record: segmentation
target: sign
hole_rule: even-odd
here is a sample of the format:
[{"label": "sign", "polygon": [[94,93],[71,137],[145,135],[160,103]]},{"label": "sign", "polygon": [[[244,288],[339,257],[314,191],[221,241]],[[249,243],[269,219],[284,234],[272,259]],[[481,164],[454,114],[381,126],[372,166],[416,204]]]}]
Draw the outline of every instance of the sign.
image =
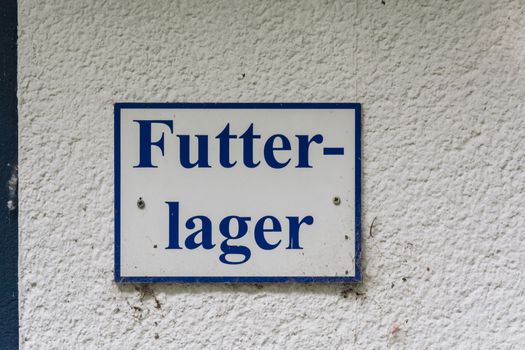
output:
[{"label": "sign", "polygon": [[115,280],[119,282],[346,282],[360,281],[360,104],[348,103],[116,103],[115,108]]}]

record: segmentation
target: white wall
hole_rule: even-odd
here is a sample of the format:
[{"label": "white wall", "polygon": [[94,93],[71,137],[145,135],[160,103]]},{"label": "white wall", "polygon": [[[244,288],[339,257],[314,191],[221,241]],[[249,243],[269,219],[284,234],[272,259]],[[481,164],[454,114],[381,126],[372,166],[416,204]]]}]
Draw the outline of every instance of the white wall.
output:
[{"label": "white wall", "polygon": [[[21,342],[24,349],[62,349],[251,348],[297,348],[422,349],[429,348],[520,349],[525,343],[525,302],[523,274],[525,267],[525,114],[525,6],[523,1],[352,1],[108,1],[19,1],[20,227],[20,304]],[[137,292],[138,286],[117,286],[113,281],[113,103],[117,101],[250,101],[354,101],[363,103],[363,207],[364,283],[352,286],[328,285],[155,285]],[[368,227],[376,217],[372,236]]]}]

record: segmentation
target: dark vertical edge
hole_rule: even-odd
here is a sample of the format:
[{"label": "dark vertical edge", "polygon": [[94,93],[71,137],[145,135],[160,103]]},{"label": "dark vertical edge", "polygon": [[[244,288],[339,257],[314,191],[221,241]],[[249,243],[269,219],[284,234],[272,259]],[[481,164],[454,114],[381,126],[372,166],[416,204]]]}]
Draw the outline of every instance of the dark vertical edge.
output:
[{"label": "dark vertical edge", "polygon": [[0,340],[2,349],[16,349],[19,345],[18,288],[18,193],[17,187],[18,181],[17,167],[18,157],[18,121],[17,98],[17,0],[3,0],[0,9]]},{"label": "dark vertical edge", "polygon": [[355,111],[355,241],[356,250],[355,253],[355,270],[356,281],[361,281],[362,277],[361,272],[361,104],[357,104]]},{"label": "dark vertical edge", "polygon": [[121,124],[120,120],[121,116],[121,107],[119,104],[115,104],[114,109],[114,177],[114,196],[115,194],[114,203],[114,278],[116,282],[120,282],[121,278],[120,265],[120,143],[120,128]]}]

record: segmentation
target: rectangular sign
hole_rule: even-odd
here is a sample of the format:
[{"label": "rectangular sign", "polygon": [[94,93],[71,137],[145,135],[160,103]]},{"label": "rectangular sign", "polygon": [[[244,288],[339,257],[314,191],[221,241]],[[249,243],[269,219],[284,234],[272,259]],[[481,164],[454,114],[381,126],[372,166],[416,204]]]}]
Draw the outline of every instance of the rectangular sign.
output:
[{"label": "rectangular sign", "polygon": [[119,282],[350,282],[360,280],[360,104],[352,103],[116,103],[115,108],[115,280]]}]

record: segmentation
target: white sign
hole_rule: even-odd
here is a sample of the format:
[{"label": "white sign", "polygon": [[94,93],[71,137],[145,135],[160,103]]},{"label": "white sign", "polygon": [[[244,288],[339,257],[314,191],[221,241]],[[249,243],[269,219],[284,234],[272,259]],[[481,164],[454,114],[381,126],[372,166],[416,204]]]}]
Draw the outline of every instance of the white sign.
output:
[{"label": "white sign", "polygon": [[346,282],[360,281],[360,104],[347,103],[118,103],[115,107],[115,280],[119,282]]}]

